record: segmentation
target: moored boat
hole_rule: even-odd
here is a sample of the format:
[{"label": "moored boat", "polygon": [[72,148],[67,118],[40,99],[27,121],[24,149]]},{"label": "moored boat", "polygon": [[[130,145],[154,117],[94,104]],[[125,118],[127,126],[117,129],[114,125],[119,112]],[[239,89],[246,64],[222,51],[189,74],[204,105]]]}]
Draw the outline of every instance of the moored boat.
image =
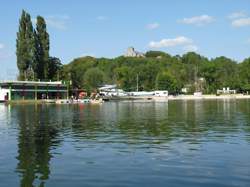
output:
[{"label": "moored boat", "polygon": [[101,98],[97,98],[99,99],[91,99],[90,102],[92,104],[100,104],[104,102]]}]

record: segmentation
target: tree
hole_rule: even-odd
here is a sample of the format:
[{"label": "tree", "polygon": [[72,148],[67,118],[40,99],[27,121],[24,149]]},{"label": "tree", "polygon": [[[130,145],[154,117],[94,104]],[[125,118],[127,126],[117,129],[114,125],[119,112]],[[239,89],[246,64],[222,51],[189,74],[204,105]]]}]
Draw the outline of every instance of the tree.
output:
[{"label": "tree", "polygon": [[49,35],[47,32],[46,27],[46,23],[43,17],[39,16],[37,16],[36,31],[36,35],[35,33],[36,39],[36,45],[37,65],[37,78],[40,79],[48,80],[49,76],[49,47],[50,43],[49,42]]},{"label": "tree", "polygon": [[219,87],[220,89],[223,87],[229,87],[233,89],[237,89],[239,86],[239,75],[236,62],[228,58],[222,56],[222,57],[215,58],[212,62],[215,63],[216,68],[215,77],[215,85],[217,86],[217,90]]},{"label": "tree", "polygon": [[168,92],[174,94],[179,92],[180,88],[177,83],[176,79],[168,72],[166,71],[162,71],[164,72],[159,72],[156,78],[156,89],[161,90],[168,90]]},{"label": "tree", "polygon": [[116,81],[117,85],[127,91],[135,90],[136,88],[136,79],[137,73],[133,73],[133,69],[130,67],[123,65],[125,66],[117,67],[114,71],[114,73],[117,80]]},{"label": "tree", "polygon": [[55,57],[49,57],[49,46],[50,44],[49,39],[49,35],[46,29],[46,23],[43,17],[37,15],[36,28],[37,29],[33,29],[33,24],[32,26],[31,18],[29,14],[23,10],[21,17],[19,21],[19,30],[17,34],[16,47],[17,64],[19,71],[19,80],[38,80],[36,79],[45,80],[53,80],[57,79],[58,72],[60,71],[62,65],[59,59]]},{"label": "tree", "polygon": [[170,55],[164,52],[160,51],[147,51],[145,55],[146,57],[150,57],[154,58],[159,57],[165,57],[170,56]]},{"label": "tree", "polygon": [[26,74],[28,69],[32,68],[32,66],[34,58],[34,45],[33,47],[34,41],[33,28],[30,15],[26,12],[23,9],[21,17],[19,21],[19,29],[17,33],[16,46],[17,66],[19,70],[19,75],[18,79],[20,80],[24,80],[27,79]]},{"label": "tree", "polygon": [[55,57],[49,57],[48,70],[48,79],[53,80],[58,80],[59,78],[59,73],[61,69],[62,65],[60,59]]},{"label": "tree", "polygon": [[244,92],[249,92],[250,90],[250,58],[248,58],[244,60],[239,66],[239,71],[241,86],[241,90]]},{"label": "tree", "polygon": [[103,85],[104,79],[104,73],[98,68],[91,68],[87,70],[84,75],[84,86],[90,91],[97,89],[102,83]]},{"label": "tree", "polygon": [[[185,54],[182,56],[171,56],[166,53],[157,51],[149,51],[145,58],[118,57],[112,59],[87,57],[74,59],[71,63],[63,66],[61,71],[62,78],[68,80],[70,75],[74,87],[81,88],[86,88],[85,85],[84,76],[89,69],[94,68],[101,70],[105,78],[105,83],[110,84],[117,84],[118,87],[127,91],[134,91],[137,87],[137,75],[138,77],[138,89],[148,91],[158,89],[166,89],[173,94],[179,93],[181,88],[185,87],[189,88],[189,93],[195,92],[199,86],[202,91],[207,94],[216,93],[216,90],[225,87],[229,87],[241,92],[250,91],[250,60],[246,59],[243,63],[237,63],[231,59],[224,57],[220,57],[210,60],[198,54],[192,52]],[[161,56],[161,58],[157,58],[157,56]]]}]

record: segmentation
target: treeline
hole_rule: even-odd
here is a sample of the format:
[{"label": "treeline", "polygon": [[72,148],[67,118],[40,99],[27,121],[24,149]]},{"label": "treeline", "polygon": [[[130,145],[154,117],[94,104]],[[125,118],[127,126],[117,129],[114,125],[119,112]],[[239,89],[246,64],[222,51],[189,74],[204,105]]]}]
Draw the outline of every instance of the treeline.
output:
[{"label": "treeline", "polygon": [[31,16],[23,10],[19,23],[19,29],[17,35],[16,46],[17,66],[19,70],[18,80],[59,80],[72,81],[72,88],[82,88],[91,91],[95,90],[100,86],[104,84],[115,84],[126,91],[134,91],[139,84],[139,90],[167,90],[173,94],[181,93],[183,87],[190,93],[197,91],[201,91],[204,93],[216,93],[216,90],[225,87],[229,87],[243,93],[250,91],[250,58],[246,59],[240,63],[226,57],[220,57],[213,59],[209,59],[193,52],[186,53],[182,56],[172,56],[166,53],[159,51],[149,51],[144,55],[147,57],[125,57],[121,56],[113,59],[103,58],[83,57],[75,59],[67,65],[62,65],[59,58],[49,56],[50,43],[45,20],[43,17],[37,15],[35,29],[33,26]]},{"label": "treeline", "polygon": [[17,33],[16,46],[17,65],[19,72],[18,80],[55,80],[59,78],[58,73],[61,67],[61,63],[59,58],[54,57],[50,57],[49,53],[50,45],[49,39],[49,35],[47,31],[45,19],[41,16],[37,16],[36,21],[36,27],[34,30],[33,26],[30,14],[29,14],[23,10],[21,17],[19,21],[19,29]]},{"label": "treeline", "polygon": [[181,93],[181,89],[185,87],[189,93],[193,93],[195,91],[201,91],[204,93],[216,93],[216,90],[225,87],[230,87],[231,89],[235,89],[239,92],[245,92],[250,91],[250,58],[246,59],[241,64],[233,60],[222,56],[214,59],[209,59],[193,52],[190,52],[181,56],[172,56],[166,53],[158,51],[148,51],[145,58],[125,57],[121,56],[113,59],[102,58],[84,57],[74,59],[71,63],[64,65],[60,73],[62,79],[72,81],[72,87],[77,88],[84,88],[90,91],[94,90],[103,84],[116,84],[121,88],[127,91],[131,91],[136,90],[138,79],[139,90],[168,90],[170,93],[175,94]]}]

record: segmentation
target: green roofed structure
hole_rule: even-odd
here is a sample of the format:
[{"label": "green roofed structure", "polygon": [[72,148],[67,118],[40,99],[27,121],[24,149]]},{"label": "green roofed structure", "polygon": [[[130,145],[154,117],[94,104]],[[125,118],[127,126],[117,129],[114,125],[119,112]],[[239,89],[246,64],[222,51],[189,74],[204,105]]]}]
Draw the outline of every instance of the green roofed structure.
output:
[{"label": "green roofed structure", "polygon": [[23,100],[31,100],[52,99],[64,99],[68,98],[68,86],[64,83],[60,81],[54,82],[48,82],[28,81],[0,81],[0,101]]}]

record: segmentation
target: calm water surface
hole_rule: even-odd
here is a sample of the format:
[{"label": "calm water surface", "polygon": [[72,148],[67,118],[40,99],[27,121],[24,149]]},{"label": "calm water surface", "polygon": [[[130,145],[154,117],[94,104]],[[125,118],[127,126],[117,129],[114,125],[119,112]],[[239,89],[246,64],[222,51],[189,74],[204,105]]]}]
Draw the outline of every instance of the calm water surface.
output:
[{"label": "calm water surface", "polygon": [[21,187],[40,186],[62,187],[67,186],[156,186],[183,186],[188,187],[215,186],[250,186],[250,100],[221,100],[219,101],[170,101],[166,103],[147,103],[133,102],[105,103],[101,105],[14,105],[10,106],[0,105],[0,187],[6,187],[23,186]]}]

